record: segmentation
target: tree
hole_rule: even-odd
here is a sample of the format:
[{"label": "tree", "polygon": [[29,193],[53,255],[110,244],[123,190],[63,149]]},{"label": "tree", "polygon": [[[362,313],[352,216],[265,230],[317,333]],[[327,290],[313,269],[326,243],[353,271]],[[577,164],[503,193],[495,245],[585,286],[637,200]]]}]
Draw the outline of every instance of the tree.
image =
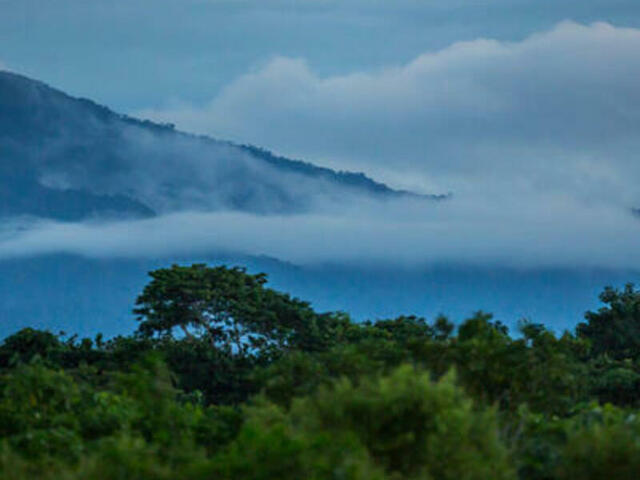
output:
[{"label": "tree", "polygon": [[584,414],[571,420],[568,430],[568,437],[566,445],[561,449],[559,463],[555,477],[559,480],[599,480],[605,478],[609,480],[625,480],[637,478],[640,471],[640,422],[635,414],[631,414],[610,405],[602,407],[595,407],[588,414],[586,419]]},{"label": "tree", "polygon": [[[509,464],[508,450],[500,441],[497,422],[494,411],[475,407],[450,374],[437,382],[433,382],[429,373],[404,365],[385,375],[363,376],[356,384],[344,378],[320,389],[307,397],[295,399],[288,413],[267,403],[248,410],[247,420],[227,454],[219,459],[221,464],[232,468],[217,478],[305,478],[328,479],[390,478],[397,479],[514,479],[513,471]],[[268,472],[272,475],[257,476],[254,472]],[[355,471],[349,475],[348,465]]]},{"label": "tree", "polygon": [[593,356],[605,354],[612,358],[620,360],[628,358],[634,360],[640,357],[640,291],[634,290],[634,285],[629,283],[623,290],[606,287],[599,298],[606,306],[601,308],[596,312],[589,311],[585,315],[586,322],[580,323],[577,327],[578,335],[591,341]]},{"label": "tree", "polygon": [[0,346],[0,367],[6,367],[12,364],[30,362],[34,357],[38,357],[46,362],[58,357],[64,346],[57,336],[47,331],[42,331],[29,328],[25,328],[6,338]]},{"label": "tree", "polygon": [[156,336],[173,337],[176,331],[180,331],[186,338],[207,340],[214,348],[221,349],[230,355],[250,355],[273,352],[301,346],[311,349],[318,348],[331,336],[328,330],[336,323],[331,315],[317,315],[307,303],[266,287],[267,278],[265,274],[248,274],[244,268],[223,266],[211,267],[201,264],[189,266],[175,266],[150,272],[152,280],[137,299],[135,312],[139,317],[139,332],[146,337]]}]

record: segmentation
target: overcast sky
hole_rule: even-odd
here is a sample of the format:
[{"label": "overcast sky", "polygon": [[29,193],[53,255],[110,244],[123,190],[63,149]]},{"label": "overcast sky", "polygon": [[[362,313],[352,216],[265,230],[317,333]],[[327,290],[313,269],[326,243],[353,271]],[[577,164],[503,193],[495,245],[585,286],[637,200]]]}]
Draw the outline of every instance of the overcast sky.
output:
[{"label": "overcast sky", "polygon": [[375,71],[388,66],[406,64],[425,52],[440,50],[455,42],[485,38],[519,41],[535,32],[544,31],[565,20],[587,23],[605,21],[620,26],[640,26],[638,0],[90,0],[0,0],[0,60],[10,68],[33,76],[74,94],[89,97],[122,111],[159,106],[173,98],[196,102],[208,100],[240,75],[258,69],[275,56],[305,59],[319,76]]},{"label": "overcast sky", "polygon": [[[0,0],[0,62],[8,69],[35,77],[74,95],[85,96],[123,112],[177,124],[180,129],[265,147],[277,152],[337,168],[363,171],[394,186],[430,193],[454,193],[447,210],[418,211],[414,205],[391,205],[385,210],[370,206],[285,220],[232,215],[200,217],[178,215],[139,224],[102,227],[41,225],[27,238],[4,241],[0,255],[65,249],[97,254],[122,253],[127,234],[154,239],[148,231],[177,231],[162,244],[144,244],[139,251],[167,252],[193,246],[201,250],[234,246],[297,261],[391,257],[404,261],[436,259],[534,264],[640,265],[636,244],[640,222],[629,213],[640,204],[640,8],[638,0],[152,0]],[[214,237],[186,226],[202,224],[227,225],[226,234]],[[259,243],[238,242],[258,230],[264,233]],[[291,241],[283,241],[283,221],[290,226]],[[337,243],[324,241],[323,236],[343,239]]]}]

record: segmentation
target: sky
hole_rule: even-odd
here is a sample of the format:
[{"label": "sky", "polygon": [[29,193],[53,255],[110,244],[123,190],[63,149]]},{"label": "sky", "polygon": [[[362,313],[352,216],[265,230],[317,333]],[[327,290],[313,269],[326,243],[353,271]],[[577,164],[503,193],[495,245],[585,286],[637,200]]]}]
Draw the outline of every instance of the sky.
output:
[{"label": "sky", "polygon": [[[0,0],[0,63],[8,69],[40,79],[71,94],[89,98],[129,114],[175,124],[182,130],[264,147],[279,153],[341,170],[360,170],[392,186],[424,193],[453,193],[451,203],[425,212],[412,204],[353,205],[342,211],[327,209],[299,217],[260,217],[236,213],[178,213],[143,222],[102,225],[61,225],[42,222],[19,238],[2,237],[0,256],[64,250],[92,255],[143,254],[232,247],[302,263],[313,261],[368,261],[427,262],[437,260],[532,265],[640,266],[636,245],[640,224],[630,211],[640,206],[640,4],[635,0],[188,0]],[[211,234],[193,226],[225,225],[224,233]]]},{"label": "sky", "polygon": [[545,31],[566,20],[587,24],[600,21],[619,26],[640,27],[639,2],[632,0],[132,0],[0,0],[0,61],[13,70],[27,74],[76,95],[88,97],[120,111],[130,111],[161,106],[172,99],[198,103],[214,98],[220,90],[243,74],[259,69],[275,57],[304,59],[320,77],[358,72],[371,72],[391,66],[405,64],[426,52],[440,50],[456,42],[487,38],[503,41],[519,41],[536,32]]}]

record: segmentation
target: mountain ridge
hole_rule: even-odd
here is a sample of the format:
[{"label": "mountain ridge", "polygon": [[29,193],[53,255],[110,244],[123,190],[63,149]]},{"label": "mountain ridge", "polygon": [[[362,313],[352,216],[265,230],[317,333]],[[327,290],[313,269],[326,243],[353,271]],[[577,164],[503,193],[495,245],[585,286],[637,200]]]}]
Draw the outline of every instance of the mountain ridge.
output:
[{"label": "mountain ridge", "polygon": [[[3,161],[0,170],[3,183],[14,187],[0,192],[4,205],[0,215],[21,214],[37,215],[64,220],[76,220],[115,211],[131,217],[144,217],[167,211],[186,209],[210,210],[227,209],[264,213],[305,211],[326,200],[343,201],[355,195],[376,199],[406,197],[440,200],[446,195],[421,195],[394,189],[359,172],[337,171],[300,160],[293,160],[252,145],[241,145],[176,130],[172,124],[162,124],[118,113],[89,99],[74,97],[43,82],[12,72],[0,71],[0,153]],[[77,201],[85,202],[88,208],[68,211],[66,205]],[[21,191],[28,192],[36,199],[28,201],[16,194]],[[60,205],[60,212],[55,212],[55,205]]]}]

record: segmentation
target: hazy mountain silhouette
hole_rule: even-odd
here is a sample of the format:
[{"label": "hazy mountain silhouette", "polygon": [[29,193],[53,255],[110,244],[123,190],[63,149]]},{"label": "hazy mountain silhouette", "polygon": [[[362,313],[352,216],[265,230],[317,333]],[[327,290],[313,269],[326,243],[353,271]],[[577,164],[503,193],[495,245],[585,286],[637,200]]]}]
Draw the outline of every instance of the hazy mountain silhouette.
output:
[{"label": "hazy mountain silhouette", "polygon": [[381,198],[411,195],[407,192],[396,191],[359,173],[341,172],[277,156],[257,147],[243,146],[178,132],[171,126],[142,121],[116,113],[89,100],[74,98],[43,83],[12,73],[0,72],[0,215],[31,215],[66,220],[107,215],[142,217],[164,212],[188,209],[205,210],[227,209],[266,213],[302,212],[328,201],[342,201],[354,195]]}]

